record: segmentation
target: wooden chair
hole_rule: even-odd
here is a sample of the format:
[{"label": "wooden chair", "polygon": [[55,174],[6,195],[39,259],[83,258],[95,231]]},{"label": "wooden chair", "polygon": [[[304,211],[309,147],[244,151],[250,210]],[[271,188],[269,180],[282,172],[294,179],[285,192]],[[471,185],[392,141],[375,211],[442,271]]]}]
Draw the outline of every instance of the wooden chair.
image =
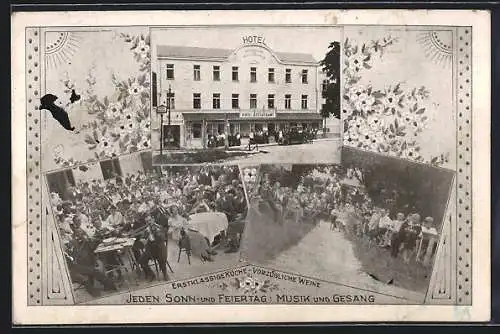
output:
[{"label": "wooden chair", "polygon": [[[108,277],[111,275],[114,282],[117,283],[116,280],[117,277],[121,277],[123,283],[129,288],[131,287],[129,274],[129,270],[121,258],[119,254],[116,255],[117,264],[110,265],[110,264],[105,265],[103,264],[100,265],[102,273]],[[135,285],[138,285],[137,277],[134,276]]]},{"label": "wooden chair", "polygon": [[179,263],[181,255],[183,251],[185,252],[187,256],[188,262],[190,265],[191,247],[190,239],[189,237],[184,229],[183,228],[180,232],[180,239],[178,243],[179,248],[178,259],[178,263]]}]

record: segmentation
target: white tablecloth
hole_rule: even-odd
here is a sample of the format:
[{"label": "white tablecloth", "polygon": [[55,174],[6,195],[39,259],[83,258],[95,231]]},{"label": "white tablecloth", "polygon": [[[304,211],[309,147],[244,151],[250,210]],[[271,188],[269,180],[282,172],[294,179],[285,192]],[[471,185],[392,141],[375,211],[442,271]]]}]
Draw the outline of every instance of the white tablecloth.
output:
[{"label": "white tablecloth", "polygon": [[190,215],[190,219],[187,227],[191,230],[195,230],[204,236],[212,243],[215,237],[223,231],[227,230],[228,226],[228,221],[226,216],[224,213],[216,212],[204,212]]}]

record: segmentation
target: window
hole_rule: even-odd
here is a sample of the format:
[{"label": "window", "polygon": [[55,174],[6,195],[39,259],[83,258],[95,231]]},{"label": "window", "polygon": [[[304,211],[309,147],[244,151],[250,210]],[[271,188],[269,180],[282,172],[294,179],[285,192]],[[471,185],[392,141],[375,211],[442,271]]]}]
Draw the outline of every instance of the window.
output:
[{"label": "window", "polygon": [[114,159],[108,160],[100,162],[100,165],[103,177],[105,180],[119,176],[122,176],[122,173],[119,160],[120,159],[116,158]]},{"label": "window", "polygon": [[170,98],[168,98],[168,91],[167,93],[167,108],[170,107],[170,109],[175,109],[175,93],[170,93]]},{"label": "window", "polygon": [[305,84],[309,83],[308,82],[308,70],[304,69],[303,71],[302,69],[302,76],[301,74],[302,79],[302,83]]},{"label": "window", "polygon": [[301,108],[303,109],[307,109],[308,107],[307,103],[308,101],[308,96],[306,95],[302,95],[301,102]]},{"label": "window", "polygon": [[213,66],[213,80],[216,81],[220,81],[220,66]]},{"label": "window", "polygon": [[256,82],[257,80],[257,71],[256,67],[251,67],[250,70],[250,82]]},{"label": "window", "polygon": [[167,79],[169,80],[173,80],[174,78],[174,64],[167,64],[166,73]]},{"label": "window", "polygon": [[233,66],[232,69],[232,81],[239,81],[238,68],[237,66]]},{"label": "window", "polygon": [[194,93],[193,96],[193,109],[201,109],[201,94],[199,93]]},{"label": "window", "polygon": [[201,132],[202,134],[201,128],[202,130],[202,124],[200,123],[193,123],[192,128],[192,132],[193,138],[199,139],[200,137],[201,139]]},{"label": "window", "polygon": [[285,82],[287,83],[291,83],[291,69],[287,68],[285,71]]},{"label": "window", "polygon": [[250,94],[250,108],[252,109],[256,109],[257,107],[257,94]]},{"label": "window", "polygon": [[192,70],[194,70],[193,74],[194,78],[193,77],[194,81],[200,81],[201,79],[201,70],[200,65],[194,65],[194,69]]},{"label": "window", "polygon": [[232,94],[232,109],[239,109],[239,94]]},{"label": "window", "polygon": [[290,94],[286,94],[285,97],[285,109],[291,109],[291,96]]},{"label": "window", "polygon": [[220,109],[220,93],[214,93],[213,96],[213,109]]},{"label": "window", "polygon": [[268,71],[268,82],[270,83],[274,83],[275,81],[275,73],[274,68],[269,68]]},{"label": "window", "polygon": [[275,107],[275,95],[273,94],[269,94],[268,97],[268,109],[274,109]]}]

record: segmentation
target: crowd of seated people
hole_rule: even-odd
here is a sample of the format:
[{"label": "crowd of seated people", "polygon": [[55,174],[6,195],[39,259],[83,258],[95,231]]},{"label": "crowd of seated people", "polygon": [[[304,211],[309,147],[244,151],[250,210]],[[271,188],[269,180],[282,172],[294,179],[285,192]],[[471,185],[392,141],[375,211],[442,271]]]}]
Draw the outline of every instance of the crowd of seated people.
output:
[{"label": "crowd of seated people", "polygon": [[[380,195],[385,206],[376,205],[362,185],[363,175],[362,170],[351,168],[340,171],[336,168],[329,166],[318,166],[306,172],[295,186],[283,186],[268,173],[263,175],[257,192],[262,203],[267,203],[274,215],[273,220],[279,224],[290,221],[316,223],[321,220],[330,221],[332,230],[341,231],[348,233],[364,243],[369,247],[376,246],[387,250],[393,258],[401,257],[406,264],[412,261],[423,261],[425,251],[418,253],[419,249],[426,250],[432,239],[436,240],[438,233],[433,218],[429,216],[423,219],[416,208],[405,205],[400,209],[395,204],[401,205],[401,191],[388,188],[382,188]],[[430,245],[431,256],[436,251],[437,243]]]},{"label": "crowd of seated people", "polygon": [[[357,222],[355,229],[355,234],[368,244],[369,247],[376,246],[388,249],[392,257],[396,258],[400,256],[406,264],[413,260],[419,262],[423,261],[424,252],[418,253],[418,249],[426,250],[429,243],[433,237],[437,237],[438,233],[434,223],[434,219],[429,216],[422,219],[421,215],[415,211],[406,214],[400,211],[396,215],[391,217],[389,210],[377,207],[373,207],[360,212],[361,217]],[[437,244],[434,244],[430,251],[432,255],[436,250]]]},{"label": "crowd of seated people", "polygon": [[[238,249],[247,208],[247,202],[237,167],[229,166],[203,167],[196,171],[188,168],[133,174],[88,182],[82,182],[70,187],[64,194],[51,193],[51,201],[58,226],[61,240],[73,281],[82,284],[90,293],[94,293],[95,281],[100,282],[105,290],[115,290],[122,274],[119,270],[114,272],[112,276],[106,274],[106,268],[120,264],[121,259],[112,253],[97,257],[95,250],[103,241],[114,237],[135,239],[132,249],[138,268],[138,274],[152,281],[157,277],[150,267],[150,261],[154,260],[160,268],[165,280],[169,279],[167,268],[167,244],[169,239],[179,243],[181,234],[187,234],[191,239],[191,246],[203,261],[214,261],[217,253],[213,248],[220,247],[226,252],[236,252]],[[201,212],[215,212],[224,213],[229,223],[228,229],[217,236],[213,242],[194,230],[189,230],[190,215]]]},{"label": "crowd of seated people", "polygon": [[362,241],[370,248],[374,246],[386,249],[393,258],[400,258],[408,265],[411,261],[422,262],[426,251],[432,255],[436,252],[437,243],[430,245],[431,249],[427,249],[432,239],[436,240],[438,235],[437,229],[434,222],[434,218],[429,216],[423,218],[416,207],[405,204],[400,200],[404,197],[401,191],[382,186],[376,205],[365,189],[353,187],[347,190],[347,195],[340,204],[331,214],[332,229],[341,229]]},{"label": "crowd of seated people", "polygon": [[323,167],[317,167],[307,174],[302,176],[297,184],[293,185],[282,186],[279,180],[276,180],[268,174],[264,174],[260,182],[257,192],[262,201],[268,203],[274,213],[274,220],[281,224],[286,221],[291,217],[294,222],[298,223],[303,222],[316,223],[322,218],[326,218],[335,205],[340,202],[342,194],[339,175],[334,172],[332,167],[325,166]]}]

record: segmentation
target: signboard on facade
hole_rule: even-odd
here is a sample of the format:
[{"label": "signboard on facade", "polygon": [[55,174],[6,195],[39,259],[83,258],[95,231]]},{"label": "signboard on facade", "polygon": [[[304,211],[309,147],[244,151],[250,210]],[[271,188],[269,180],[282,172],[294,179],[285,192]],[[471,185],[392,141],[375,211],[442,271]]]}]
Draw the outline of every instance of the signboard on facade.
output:
[{"label": "signboard on facade", "polygon": [[253,110],[249,111],[241,111],[240,114],[240,118],[275,118],[276,116],[276,111],[274,110]]},{"label": "signboard on facade", "polygon": [[261,36],[250,35],[246,36],[242,36],[243,44],[259,44],[266,45],[265,40],[265,38]]},{"label": "signboard on facade", "polygon": [[162,105],[161,105],[156,108],[156,112],[159,114],[166,114],[168,111],[166,106]]}]

